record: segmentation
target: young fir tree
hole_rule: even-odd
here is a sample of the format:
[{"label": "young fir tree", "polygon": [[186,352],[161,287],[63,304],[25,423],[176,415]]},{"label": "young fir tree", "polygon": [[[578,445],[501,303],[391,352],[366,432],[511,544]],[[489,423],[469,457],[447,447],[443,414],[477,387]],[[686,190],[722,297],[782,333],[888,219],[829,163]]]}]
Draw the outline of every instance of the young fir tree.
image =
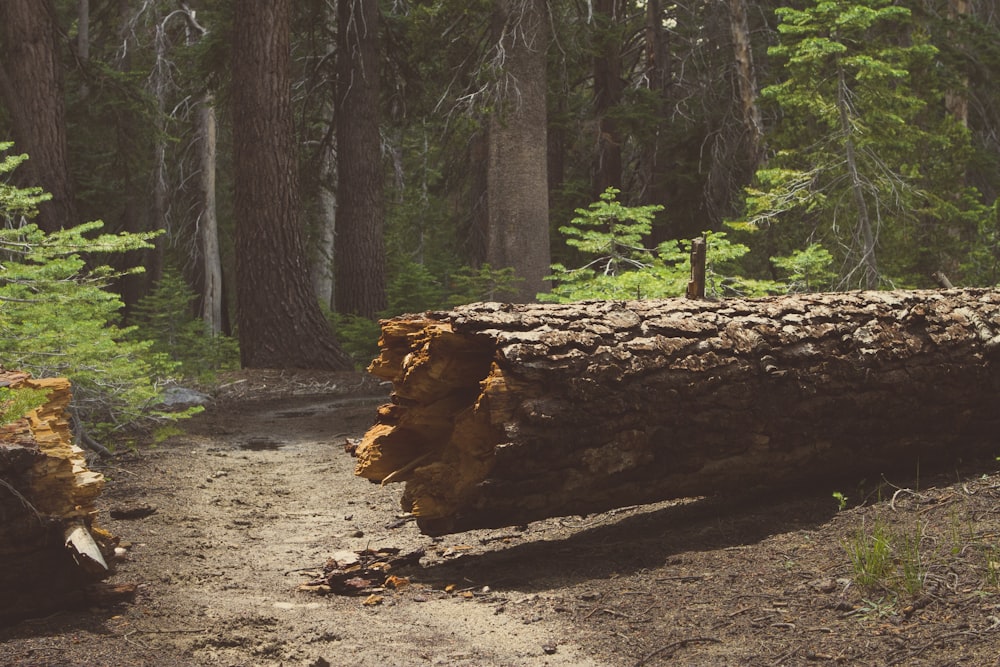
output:
[{"label": "young fir tree", "polygon": [[[559,263],[553,264],[550,278],[553,282],[551,293],[537,295],[540,301],[563,302],[591,299],[646,299],[676,297],[684,294],[690,277],[690,241],[671,240],[660,244],[655,250],[646,247],[642,241],[650,234],[653,216],[662,206],[625,206],[617,200],[618,189],[609,188],[586,209],[577,209],[577,215],[569,224],[559,228],[569,246],[575,247],[588,262],[573,270]],[[742,277],[738,261],[750,251],[746,245],[729,240],[724,232],[704,232],[707,245],[706,278],[706,295],[711,297],[734,296],[757,296],[786,290],[781,283]]]},{"label": "young fir tree", "polygon": [[810,1],[802,9],[778,8],[780,43],[768,52],[783,63],[786,79],[763,90],[761,95],[779,106],[782,120],[768,141],[773,154],[746,195],[746,221],[755,228],[779,222],[786,238],[795,238],[792,248],[817,240],[836,253],[841,287],[873,288],[900,280],[912,283],[940,268],[939,263],[955,253],[954,240],[974,229],[981,207],[972,198],[962,198],[963,184],[955,181],[967,139],[944,114],[940,90],[919,78],[928,78],[937,50],[913,24],[910,10],[888,0],[853,0],[849,2]]},{"label": "young fir tree", "polygon": [[[148,247],[153,234],[99,234],[102,223],[92,222],[47,234],[32,223],[38,203],[48,196],[37,188],[20,189],[0,180],[0,366],[28,371],[37,377],[66,376],[74,383],[74,412],[98,434],[151,415],[150,408],[159,401],[159,390],[154,383],[148,341],[128,341],[129,329],[117,326],[122,303],[118,295],[106,288],[123,274],[95,261],[100,254],[117,254]],[[27,157],[8,155],[0,163],[0,178],[11,171]],[[10,148],[10,143],[0,145],[0,152]]]}]

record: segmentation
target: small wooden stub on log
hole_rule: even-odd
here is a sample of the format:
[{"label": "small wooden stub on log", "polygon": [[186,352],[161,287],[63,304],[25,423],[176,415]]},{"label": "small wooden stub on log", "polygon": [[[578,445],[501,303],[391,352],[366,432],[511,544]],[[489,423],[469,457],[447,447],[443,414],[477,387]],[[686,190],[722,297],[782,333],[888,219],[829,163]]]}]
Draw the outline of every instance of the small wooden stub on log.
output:
[{"label": "small wooden stub on log", "polygon": [[93,599],[93,585],[110,574],[107,558],[114,546],[114,538],[93,523],[97,513],[95,501],[103,486],[104,476],[87,468],[83,450],[74,445],[66,411],[71,399],[70,382],[62,378],[32,379],[27,373],[0,370],[0,387],[44,389],[48,392],[46,402],[20,419],[0,428],[0,592],[0,625],[23,618],[45,614]]},{"label": "small wooden stub on log", "polygon": [[392,403],[379,408],[377,420],[357,449],[357,474],[376,482],[406,482],[403,504],[427,534],[517,524],[544,517],[595,512],[632,504],[849,476],[855,480],[901,469],[909,471],[1000,452],[1000,291],[964,290],[832,293],[714,302],[687,300],[512,305],[488,303],[382,321],[381,353],[368,370],[394,383]]}]

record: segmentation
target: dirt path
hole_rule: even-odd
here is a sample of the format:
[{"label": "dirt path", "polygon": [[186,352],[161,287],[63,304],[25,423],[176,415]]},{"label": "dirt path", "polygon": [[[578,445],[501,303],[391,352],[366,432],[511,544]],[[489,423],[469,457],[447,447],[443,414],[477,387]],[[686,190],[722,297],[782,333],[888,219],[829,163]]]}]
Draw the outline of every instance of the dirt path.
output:
[{"label": "dirt path", "polygon": [[[111,581],[141,585],[135,603],[63,613],[0,630],[0,665],[43,667],[190,666],[292,667],[415,665],[589,666],[716,665],[1000,665],[1000,479],[991,473],[953,471],[943,478],[886,482],[873,490],[846,486],[717,500],[691,500],[539,522],[522,527],[427,538],[398,513],[399,486],[379,487],[352,476],[354,462],[342,444],[365,431],[386,391],[349,375],[315,378],[262,376],[235,380],[213,408],[183,426],[186,432],[160,445],[125,454],[108,464],[101,523],[128,542],[128,554]],[[406,553],[424,549],[420,565],[397,573],[410,579],[409,587],[383,592],[381,604],[365,605],[363,598],[301,592],[297,587],[315,577],[335,551],[392,547]],[[877,534],[890,546],[886,569],[864,588],[849,553]],[[839,511],[830,493],[839,488],[863,506]]]},{"label": "dirt path", "polygon": [[[449,545],[420,535],[412,523],[398,524],[398,488],[383,489],[352,476],[353,460],[343,449],[344,437],[362,434],[384,396],[354,396],[348,391],[338,395],[302,396],[231,404],[184,424],[187,434],[158,447],[123,456],[104,471],[110,479],[102,502],[114,513],[142,514],[146,506],[156,512],[130,521],[102,517],[103,524],[128,542],[128,560],[120,564],[114,581],[142,584],[136,604],[91,614],[69,613],[12,628],[0,650],[0,664],[11,665],[358,665],[599,665],[561,637],[561,628],[534,621],[537,599],[511,590],[499,596],[476,586],[470,599],[431,583],[385,594],[383,604],[366,607],[358,597],[319,596],[295,590],[311,570],[319,571],[333,551],[388,547],[445,553]],[[472,583],[456,580],[456,589],[468,589]]]}]

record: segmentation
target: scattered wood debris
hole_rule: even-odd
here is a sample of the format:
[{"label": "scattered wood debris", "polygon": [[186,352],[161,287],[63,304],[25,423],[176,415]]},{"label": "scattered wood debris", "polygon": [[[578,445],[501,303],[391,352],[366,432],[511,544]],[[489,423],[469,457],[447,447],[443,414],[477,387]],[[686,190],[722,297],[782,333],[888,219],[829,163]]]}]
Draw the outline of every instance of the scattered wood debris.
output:
[{"label": "scattered wood debris", "polygon": [[400,568],[417,566],[425,553],[423,549],[403,553],[397,548],[386,547],[378,549],[367,548],[359,551],[337,551],[328,560],[321,573],[312,573],[316,577],[299,586],[299,590],[308,592],[349,596],[368,596],[364,604],[380,604],[381,598],[376,602],[369,602],[388,589],[399,590],[409,585],[409,579],[392,573]]}]

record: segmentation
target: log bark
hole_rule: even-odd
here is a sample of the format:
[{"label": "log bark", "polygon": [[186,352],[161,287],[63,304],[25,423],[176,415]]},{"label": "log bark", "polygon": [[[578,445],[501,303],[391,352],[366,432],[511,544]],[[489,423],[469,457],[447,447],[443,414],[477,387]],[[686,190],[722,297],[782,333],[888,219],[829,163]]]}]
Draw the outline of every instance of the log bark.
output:
[{"label": "log bark", "polygon": [[995,452],[1000,424],[1000,291],[962,290],[833,293],[716,302],[687,300],[512,305],[488,303],[382,321],[381,353],[368,370],[393,382],[392,403],[380,407],[376,422],[357,449],[357,474],[376,482],[406,481],[403,502],[426,534],[516,524],[545,517],[596,512],[620,506],[822,480],[858,479],[901,469],[911,472]]},{"label": "log bark", "polygon": [[111,574],[106,558],[113,550],[115,539],[93,523],[97,513],[95,502],[103,486],[104,476],[87,468],[82,449],[74,445],[66,411],[71,399],[71,384],[63,378],[31,379],[27,373],[0,370],[0,386],[29,387],[48,390],[47,402],[21,419],[0,427],[0,592],[0,625],[28,617],[42,615],[87,601],[89,586]]}]

